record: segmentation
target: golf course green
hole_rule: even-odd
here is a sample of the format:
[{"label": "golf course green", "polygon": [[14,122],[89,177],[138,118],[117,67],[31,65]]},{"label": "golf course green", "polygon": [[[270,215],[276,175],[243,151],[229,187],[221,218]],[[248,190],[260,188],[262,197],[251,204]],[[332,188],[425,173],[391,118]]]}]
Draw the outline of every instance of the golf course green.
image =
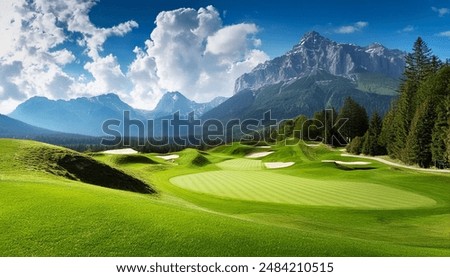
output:
[{"label": "golf course green", "polygon": [[329,182],[312,180],[269,172],[247,171],[243,172],[229,171],[217,171],[187,175],[173,178],[170,181],[177,186],[197,192],[235,199],[254,201],[293,204],[362,208],[395,209],[433,206],[437,203],[432,199],[413,193],[380,185],[361,182],[347,182],[339,181]]},{"label": "golf course green", "polygon": [[[274,144],[268,149],[235,143],[204,151],[188,149],[173,154],[173,158],[165,160],[156,154],[135,154],[79,153],[59,147],[27,140],[0,139],[0,256],[194,256],[450,256],[450,174],[426,172],[397,167],[361,157],[345,157],[340,150],[323,145],[312,147],[302,142],[291,146],[281,142]],[[283,168],[266,168],[266,162],[292,162],[291,166]],[[270,155],[247,159],[249,154],[273,151]],[[338,161],[343,163],[321,162],[325,160]]]}]

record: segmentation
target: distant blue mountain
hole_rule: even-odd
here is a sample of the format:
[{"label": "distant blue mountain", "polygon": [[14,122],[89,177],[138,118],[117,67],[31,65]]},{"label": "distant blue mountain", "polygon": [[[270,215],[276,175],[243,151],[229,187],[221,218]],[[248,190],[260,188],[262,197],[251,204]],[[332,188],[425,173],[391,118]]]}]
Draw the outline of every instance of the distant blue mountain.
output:
[{"label": "distant blue mountain", "polygon": [[93,137],[75,134],[65,133],[53,131],[33,126],[7,116],[0,114],[0,138],[30,139],[52,144],[64,146],[78,150],[82,150],[84,149],[82,145],[98,145],[102,139],[98,137]]},{"label": "distant blue mountain", "polygon": [[13,118],[35,126],[61,132],[97,136],[104,135],[102,128],[103,122],[110,119],[118,120],[122,121],[124,111],[129,111],[131,118],[145,120],[143,115],[125,103],[116,94],[107,94],[89,98],[83,97],[67,101],[63,100],[50,100],[44,97],[35,97],[31,98],[17,107],[9,116]]},{"label": "distant blue mountain", "polygon": [[34,138],[37,136],[43,136],[56,135],[61,133],[41,128],[36,127],[25,123],[15,119],[13,119],[7,116],[0,114],[0,138]]},{"label": "distant blue mountain", "polygon": [[[188,99],[179,92],[168,92],[162,98],[153,111],[145,111],[135,109],[124,102],[115,94],[107,94],[89,98],[84,97],[70,100],[50,100],[44,97],[33,97],[18,106],[9,116],[13,118],[34,126],[59,132],[80,134],[92,136],[104,136],[102,129],[103,123],[107,120],[118,120],[123,123],[124,111],[128,111],[130,115],[130,119],[135,119],[145,122],[149,119],[156,119],[168,117],[179,111],[181,115],[185,116],[193,111],[195,115],[200,116],[225,101],[227,98],[219,97],[208,103],[197,103]],[[139,135],[136,128],[132,128],[130,135],[135,136]],[[118,128],[112,128],[122,132],[122,124]],[[148,130],[145,130],[145,136]]]},{"label": "distant blue mountain", "polygon": [[210,110],[223,103],[227,98],[223,97],[215,97],[212,101],[205,103],[199,103],[190,100],[183,95],[179,92],[166,92],[160,100],[154,110],[147,113],[147,118],[155,119],[167,117],[172,115],[176,112],[178,112],[182,115],[185,116],[194,111],[195,116],[199,117]]}]

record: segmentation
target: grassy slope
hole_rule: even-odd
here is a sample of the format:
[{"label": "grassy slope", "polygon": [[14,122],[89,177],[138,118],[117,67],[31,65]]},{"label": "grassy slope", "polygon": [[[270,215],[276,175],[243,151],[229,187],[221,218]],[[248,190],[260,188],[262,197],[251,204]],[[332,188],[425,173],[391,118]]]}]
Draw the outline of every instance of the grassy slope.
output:
[{"label": "grassy slope", "polygon": [[343,181],[325,182],[285,175],[267,171],[261,172],[255,170],[251,171],[222,170],[175,177],[170,180],[175,185],[197,192],[229,198],[253,201],[306,205],[343,207],[383,209],[396,209],[434,206],[436,202],[430,198],[409,192],[384,186],[362,182],[348,182]]},{"label": "grassy slope", "polygon": [[[21,161],[16,159],[17,146],[15,142],[0,140],[1,157],[0,164],[0,256],[242,256],[346,256],[411,255],[415,256],[432,255],[450,255],[450,194],[448,190],[449,177],[436,174],[415,173],[402,170],[394,170],[382,164],[374,163],[375,170],[341,170],[330,164],[321,164],[319,159],[337,159],[339,153],[334,153],[323,147],[312,149],[305,146],[292,146],[291,150],[299,154],[296,159],[297,164],[291,168],[276,170],[278,174],[290,175],[324,181],[332,181],[337,179],[354,180],[366,180],[371,183],[414,192],[436,200],[436,206],[426,208],[401,210],[370,210],[304,206],[231,200],[200,194],[174,186],[169,181],[170,177],[220,170],[215,164],[232,158],[231,153],[238,148],[246,148],[239,145],[212,151],[208,154],[190,150],[180,153],[180,159],[175,162],[149,162],[144,157],[130,162],[117,162],[117,158],[107,155],[94,157],[154,184],[158,194],[150,196],[93,186],[39,171],[30,171]],[[279,145],[273,147],[277,152],[290,151],[288,147]],[[191,164],[200,155],[200,165]],[[154,161],[152,155],[140,155]],[[242,152],[236,151],[236,157],[243,157]],[[275,153],[262,160],[273,159]],[[355,160],[350,158],[338,158],[342,160]]]}]

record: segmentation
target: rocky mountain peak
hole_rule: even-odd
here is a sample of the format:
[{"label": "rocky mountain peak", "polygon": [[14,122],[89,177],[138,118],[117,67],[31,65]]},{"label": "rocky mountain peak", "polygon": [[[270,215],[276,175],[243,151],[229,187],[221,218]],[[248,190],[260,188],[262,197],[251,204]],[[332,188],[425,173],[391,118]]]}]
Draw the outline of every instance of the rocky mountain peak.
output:
[{"label": "rocky mountain peak", "polygon": [[194,112],[196,116],[199,116],[213,108],[219,105],[227,99],[223,97],[215,97],[212,101],[205,103],[198,103],[189,99],[179,92],[166,92],[162,97],[153,111],[149,112],[148,114],[150,118],[160,118],[173,115],[177,110],[183,116],[187,115],[191,112]]},{"label": "rocky mountain peak", "polygon": [[326,44],[332,43],[332,41],[324,37],[317,32],[316,31],[312,31],[307,33],[301,38],[300,43],[293,47],[296,48],[303,47],[310,48],[318,48]]},{"label": "rocky mountain peak", "polygon": [[371,73],[388,77],[389,78],[398,78],[402,75],[405,64],[405,53],[398,50],[390,50],[378,43],[371,44],[367,47],[363,47],[351,44],[340,44],[322,36],[318,33],[314,31],[306,34],[301,39],[299,44],[295,45],[292,50],[281,56],[259,65],[249,73],[243,75],[235,81],[235,93],[249,89],[257,89],[267,85],[274,84],[317,74],[319,72],[324,72],[336,76],[343,77],[354,81],[358,76],[359,73]]}]

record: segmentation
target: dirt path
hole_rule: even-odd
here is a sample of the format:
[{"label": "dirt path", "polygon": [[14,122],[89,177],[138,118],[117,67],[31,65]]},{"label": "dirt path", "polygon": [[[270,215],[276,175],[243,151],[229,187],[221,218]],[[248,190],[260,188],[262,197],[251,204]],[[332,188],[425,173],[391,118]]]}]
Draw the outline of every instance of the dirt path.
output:
[{"label": "dirt path", "polygon": [[433,173],[450,173],[450,170],[438,169],[420,168],[412,166],[410,166],[394,162],[387,160],[381,157],[372,157],[359,155],[345,154],[341,154],[341,156],[348,157],[361,158],[373,160],[392,166],[403,168],[410,169],[418,171]]}]

